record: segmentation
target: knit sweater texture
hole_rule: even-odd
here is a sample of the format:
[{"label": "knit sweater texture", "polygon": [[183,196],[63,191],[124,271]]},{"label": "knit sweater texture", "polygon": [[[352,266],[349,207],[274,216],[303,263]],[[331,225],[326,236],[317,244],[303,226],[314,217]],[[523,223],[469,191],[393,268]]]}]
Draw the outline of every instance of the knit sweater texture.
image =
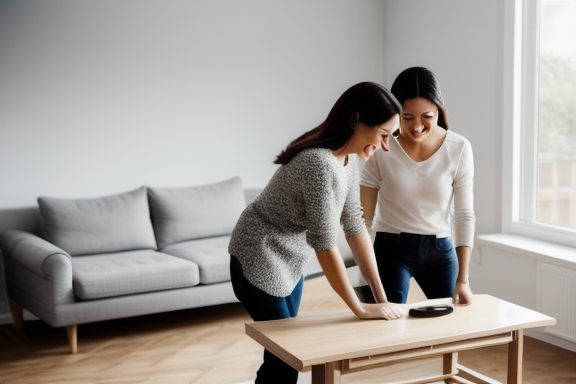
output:
[{"label": "knit sweater texture", "polygon": [[359,177],[356,155],[350,156],[346,167],[329,149],[321,148],[303,150],[287,164],[280,166],[261,193],[243,212],[233,231],[229,247],[229,253],[238,258],[242,266],[244,277],[256,287],[274,296],[281,297],[288,296],[297,284],[310,257],[314,255],[314,251],[326,250],[336,247],[338,231],[341,225],[346,236],[353,236],[366,229],[359,198]]}]

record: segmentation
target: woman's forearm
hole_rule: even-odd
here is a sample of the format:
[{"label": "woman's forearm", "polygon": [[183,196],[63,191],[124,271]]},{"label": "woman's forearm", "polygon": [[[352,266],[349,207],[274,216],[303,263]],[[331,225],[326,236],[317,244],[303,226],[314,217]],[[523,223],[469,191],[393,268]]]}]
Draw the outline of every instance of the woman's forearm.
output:
[{"label": "woman's forearm", "polygon": [[455,290],[453,298],[453,302],[457,305],[464,306],[471,305],[473,300],[473,294],[469,284],[469,263],[471,251],[471,248],[466,246],[458,246],[456,250],[459,266],[459,270],[455,287]]},{"label": "woman's forearm", "polygon": [[399,310],[394,304],[386,303],[377,303],[375,304],[361,303],[351,285],[347,275],[344,263],[337,248],[316,252],[318,259],[328,281],[332,287],[336,292],[344,301],[356,316],[363,319],[386,319],[391,320],[400,318],[402,316]]},{"label": "woman's forearm", "polygon": [[351,249],[356,262],[363,276],[373,292],[376,302],[381,303],[388,302],[379,276],[372,241],[367,231],[364,231],[359,234],[347,237],[346,239]]},{"label": "woman's forearm", "polygon": [[467,284],[469,283],[469,265],[471,250],[471,248],[467,246],[461,246],[456,248],[456,251],[458,259],[459,270],[457,278],[457,282]]},{"label": "woman's forearm", "polygon": [[328,250],[317,251],[316,254],[319,262],[329,283],[334,290],[357,316],[361,316],[362,306],[350,282],[346,273],[346,268],[340,254],[339,250],[336,248],[332,248]]}]

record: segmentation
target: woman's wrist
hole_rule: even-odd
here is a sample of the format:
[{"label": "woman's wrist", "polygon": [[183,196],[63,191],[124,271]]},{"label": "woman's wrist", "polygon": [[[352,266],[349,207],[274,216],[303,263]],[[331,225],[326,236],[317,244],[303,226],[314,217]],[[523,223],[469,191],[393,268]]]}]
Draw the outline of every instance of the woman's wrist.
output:
[{"label": "woman's wrist", "polygon": [[359,318],[364,318],[367,312],[366,307],[365,309],[362,303],[360,303],[360,305],[356,307],[352,308],[351,306],[350,308],[355,315],[356,316]]},{"label": "woman's wrist", "polygon": [[458,278],[456,283],[459,284],[464,284],[469,285],[469,276],[467,275],[464,277],[460,277]]}]

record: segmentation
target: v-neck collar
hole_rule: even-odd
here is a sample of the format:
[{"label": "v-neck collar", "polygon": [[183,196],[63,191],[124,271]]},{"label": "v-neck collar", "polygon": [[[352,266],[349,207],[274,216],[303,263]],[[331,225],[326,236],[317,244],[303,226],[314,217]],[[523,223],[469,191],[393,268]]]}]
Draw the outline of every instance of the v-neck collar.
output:
[{"label": "v-neck collar", "polygon": [[399,148],[402,152],[410,161],[411,162],[415,164],[423,164],[427,162],[435,156],[445,145],[447,138],[451,131],[447,131],[445,136],[441,144],[437,150],[429,157],[428,158],[421,161],[416,161],[410,157],[401,145],[398,140],[398,137],[393,137],[394,141]]}]

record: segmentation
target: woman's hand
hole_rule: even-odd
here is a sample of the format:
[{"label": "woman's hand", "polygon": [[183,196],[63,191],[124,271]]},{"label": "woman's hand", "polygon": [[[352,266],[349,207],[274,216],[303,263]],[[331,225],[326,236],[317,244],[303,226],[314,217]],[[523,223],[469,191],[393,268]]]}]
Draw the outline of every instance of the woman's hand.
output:
[{"label": "woman's hand", "polygon": [[462,282],[457,281],[454,293],[453,300],[454,305],[459,306],[469,306],[472,302],[473,294],[468,283]]},{"label": "woman's hand", "polygon": [[[375,279],[379,285],[381,293],[381,303],[371,304],[360,302],[349,281],[346,272],[346,268],[337,248],[335,247],[330,249],[316,252],[318,260],[330,285],[335,291],[344,301],[356,316],[362,319],[384,319],[393,320],[401,317],[401,314],[396,305],[385,302],[386,300],[380,281],[376,274]],[[376,269],[375,264],[371,267]]]},{"label": "woman's hand", "polygon": [[361,303],[361,312],[356,314],[359,318],[364,319],[379,319],[394,320],[402,317],[401,313],[396,305],[389,303],[383,303],[373,304]]},{"label": "woman's hand", "polygon": [[469,306],[472,302],[473,294],[470,288],[468,276],[469,272],[469,263],[471,252],[471,248],[467,246],[458,246],[456,250],[459,266],[458,277],[457,277],[453,300],[454,305],[459,306]]}]

